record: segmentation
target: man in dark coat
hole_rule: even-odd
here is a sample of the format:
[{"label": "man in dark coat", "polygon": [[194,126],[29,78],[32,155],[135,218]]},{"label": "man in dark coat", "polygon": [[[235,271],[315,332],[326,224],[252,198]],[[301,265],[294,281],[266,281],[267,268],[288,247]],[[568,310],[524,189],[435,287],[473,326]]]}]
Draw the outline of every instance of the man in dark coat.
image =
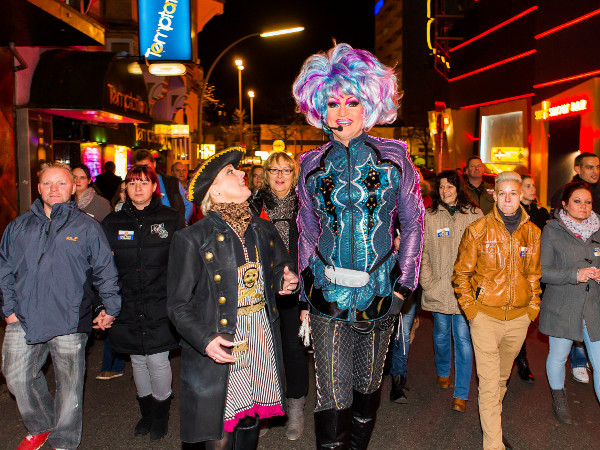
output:
[{"label": "man in dark coat", "polygon": [[164,173],[156,171],[156,162],[149,151],[145,150],[138,150],[134,155],[133,162],[136,164],[146,165],[152,167],[157,173],[159,181],[159,188],[161,196],[162,205],[169,206],[176,210],[185,218],[186,216],[186,208],[184,204],[185,191],[177,178],[169,176]]},{"label": "man in dark coat", "polygon": [[[572,178],[571,182],[583,181],[589,184],[592,191],[592,206],[595,213],[600,214],[600,188],[598,185],[600,174],[600,159],[596,154],[589,152],[582,152],[574,159],[574,170],[576,173]],[[553,210],[560,209],[562,197],[564,190],[564,185],[554,193],[551,199],[551,206]]]},{"label": "man in dark coat", "polygon": [[466,179],[466,188],[472,200],[478,205],[485,215],[492,211],[494,203],[492,196],[494,190],[493,186],[483,180],[484,166],[480,157],[478,156],[472,156],[468,158],[465,169]]},{"label": "man in dark coat", "polygon": [[100,191],[102,196],[108,200],[111,201],[123,180],[115,174],[116,166],[113,161],[107,161],[104,166],[105,172],[97,176],[95,182],[96,185]]}]

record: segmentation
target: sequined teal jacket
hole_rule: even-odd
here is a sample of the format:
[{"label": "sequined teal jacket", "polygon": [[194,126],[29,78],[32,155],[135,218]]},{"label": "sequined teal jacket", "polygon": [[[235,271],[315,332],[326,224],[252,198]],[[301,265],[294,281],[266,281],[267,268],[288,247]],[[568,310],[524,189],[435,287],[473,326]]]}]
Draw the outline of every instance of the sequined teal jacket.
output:
[{"label": "sequined teal jacket", "polygon": [[[419,176],[411,161],[405,143],[398,141],[371,137],[364,133],[349,142],[348,147],[335,140],[304,155],[301,164],[297,190],[300,205],[298,214],[299,240],[299,271],[309,270],[314,278],[314,288],[321,289],[325,300],[336,304],[337,309],[349,311],[346,320],[367,309],[376,298],[389,297],[393,290],[406,294],[415,289],[418,278],[424,230],[423,225],[424,209],[420,192]],[[372,274],[367,285],[356,289],[334,285],[325,277],[323,258],[328,265],[367,272],[384,260]],[[393,244],[396,229],[400,230],[401,242],[399,250],[385,259]],[[309,300],[308,287],[304,281],[303,300]],[[390,279],[395,268],[399,275]]]}]

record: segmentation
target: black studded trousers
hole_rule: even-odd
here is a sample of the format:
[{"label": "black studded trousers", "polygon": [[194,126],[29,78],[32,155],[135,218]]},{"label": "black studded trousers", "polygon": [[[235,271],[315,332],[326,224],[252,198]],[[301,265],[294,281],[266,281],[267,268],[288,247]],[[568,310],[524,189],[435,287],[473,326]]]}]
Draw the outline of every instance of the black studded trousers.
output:
[{"label": "black studded trousers", "polygon": [[353,401],[353,389],[365,395],[375,392],[381,384],[384,362],[393,328],[398,315],[389,315],[374,322],[372,330],[368,332],[357,331],[348,322],[335,319],[311,312],[310,317],[310,325],[313,344],[316,377],[317,401],[315,412],[332,409],[340,410],[350,408]]}]

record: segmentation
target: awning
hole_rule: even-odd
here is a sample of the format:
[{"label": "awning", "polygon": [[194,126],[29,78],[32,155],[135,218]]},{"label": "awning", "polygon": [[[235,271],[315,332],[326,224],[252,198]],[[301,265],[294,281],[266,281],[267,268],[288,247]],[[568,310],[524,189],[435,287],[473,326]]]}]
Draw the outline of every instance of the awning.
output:
[{"label": "awning", "polygon": [[58,115],[92,122],[137,123],[150,121],[147,89],[142,75],[127,72],[132,61],[116,57],[115,53],[56,50],[51,50],[42,54],[33,75],[29,107]]},{"label": "awning", "polygon": [[73,46],[104,45],[105,33],[104,27],[93,19],[77,11],[60,0],[1,0],[2,12],[0,16],[0,46],[7,46],[9,42],[14,42],[18,46]]}]

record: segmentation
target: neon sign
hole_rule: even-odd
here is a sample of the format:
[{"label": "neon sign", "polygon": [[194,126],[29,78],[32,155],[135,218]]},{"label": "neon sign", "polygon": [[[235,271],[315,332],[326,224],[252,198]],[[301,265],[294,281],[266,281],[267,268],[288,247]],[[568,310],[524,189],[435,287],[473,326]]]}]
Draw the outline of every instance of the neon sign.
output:
[{"label": "neon sign", "polygon": [[190,0],[138,0],[139,19],[140,53],[149,61],[192,61]]},{"label": "neon sign", "polygon": [[214,155],[216,151],[216,146],[213,144],[202,144],[200,148],[199,155],[202,160],[206,159]]},{"label": "neon sign", "polygon": [[528,149],[521,147],[492,147],[490,154],[491,158],[490,159],[492,164],[504,164],[511,163],[522,164],[524,163],[528,153]]},{"label": "neon sign", "polygon": [[92,143],[88,144],[80,144],[83,151],[82,158],[82,162],[89,168],[91,176],[93,180],[101,173],[101,153],[97,143]]},{"label": "neon sign", "polygon": [[552,107],[550,101],[546,101],[542,102],[542,109],[535,112],[535,120],[545,120],[562,116],[574,113],[579,113],[588,109],[589,101],[586,99],[580,99],[578,100],[574,100],[570,102],[566,102],[553,106]]}]

